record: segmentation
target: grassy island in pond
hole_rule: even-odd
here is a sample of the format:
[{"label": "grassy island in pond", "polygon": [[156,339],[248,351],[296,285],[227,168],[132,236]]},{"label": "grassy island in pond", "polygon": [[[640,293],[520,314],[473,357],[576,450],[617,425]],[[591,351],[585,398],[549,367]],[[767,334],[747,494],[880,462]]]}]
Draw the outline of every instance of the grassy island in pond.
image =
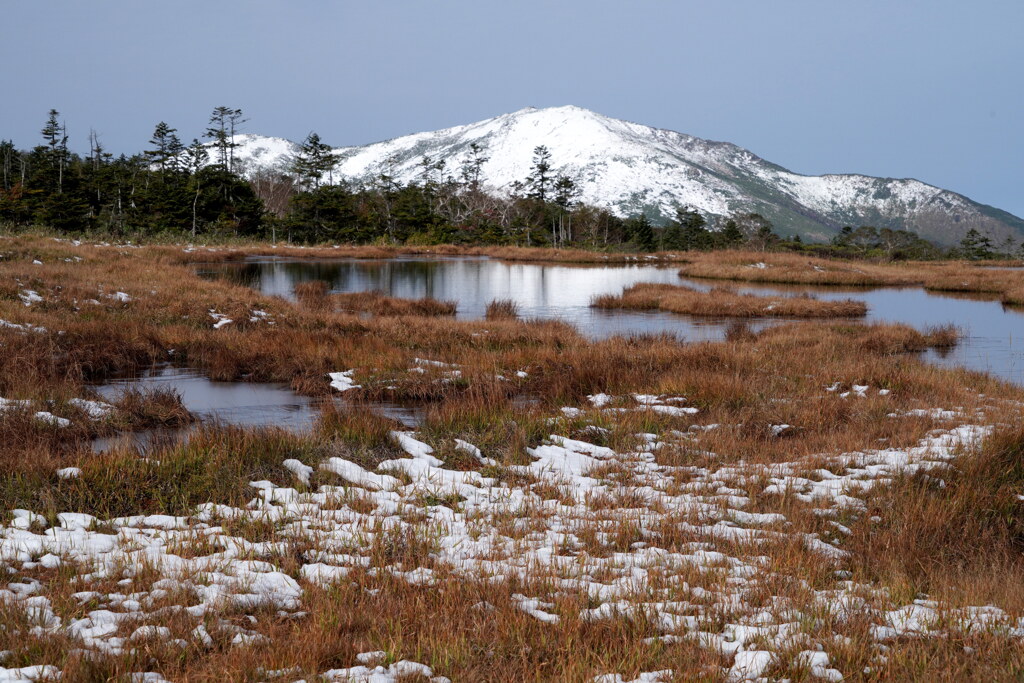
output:
[{"label": "grassy island in pond", "polygon": [[661,284],[638,284],[627,289],[620,295],[607,295],[595,298],[592,303],[593,307],[606,309],[661,310],[676,313],[699,316],[746,317],[776,317],[829,318],[865,316],[868,307],[862,302],[852,300],[836,301],[825,301],[806,296],[762,296],[751,294],[743,294],[727,288],[717,287],[705,292],[687,287]]}]

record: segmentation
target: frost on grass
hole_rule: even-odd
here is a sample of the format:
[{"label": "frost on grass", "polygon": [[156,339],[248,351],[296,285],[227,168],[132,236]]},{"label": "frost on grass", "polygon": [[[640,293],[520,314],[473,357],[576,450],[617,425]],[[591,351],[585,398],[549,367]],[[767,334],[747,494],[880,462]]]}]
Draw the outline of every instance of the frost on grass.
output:
[{"label": "frost on grass", "polygon": [[[989,427],[965,425],[928,436],[915,446],[791,459],[787,462],[673,465],[664,453],[692,447],[695,431],[637,436],[635,449],[616,449],[555,433],[525,451],[523,464],[501,465],[472,443],[460,439],[455,448],[485,466],[481,471],[449,469],[433,445],[411,432],[393,432],[390,439],[406,455],[371,466],[334,456],[312,464],[293,458],[281,463],[296,482],[251,481],[254,497],[244,508],[206,502],[184,516],[154,515],[104,519],[64,512],[52,523],[30,510],[16,510],[0,529],[0,563],[12,577],[0,591],[0,606],[22,612],[25,637],[65,639],[80,650],[106,656],[127,654],[141,641],[166,639],[167,610],[189,621],[188,643],[204,648],[217,639],[233,647],[265,647],[269,637],[226,615],[274,613],[284,618],[303,618],[307,591],[372,577],[388,577],[427,588],[448,577],[489,586],[489,599],[504,602],[549,629],[570,621],[594,624],[619,618],[646,624],[649,643],[690,643],[720,657],[722,678],[748,681],[791,668],[831,682],[856,673],[835,669],[829,650],[842,640],[843,624],[866,621],[880,658],[887,642],[901,638],[945,638],[952,632],[997,631],[1012,639],[1024,638],[1024,623],[993,606],[953,607],[928,599],[902,600],[876,585],[851,581],[842,533],[826,536],[809,532],[783,508],[765,513],[764,502],[786,499],[820,517],[847,520],[865,512],[864,493],[897,475],[937,469],[990,433]],[[385,665],[384,652],[370,652],[345,667],[316,672],[324,680],[388,681],[417,676],[439,682],[447,679],[426,665],[404,660]],[[59,610],[47,585],[24,572],[73,566],[78,612]],[[782,545],[831,570],[832,580],[812,583],[772,555]],[[603,409],[626,401],[629,411],[685,404],[681,397],[594,395],[590,401]],[[672,669],[635,673],[601,672],[594,681],[669,681]],[[377,550],[408,536],[422,538],[423,551],[397,559]],[[229,530],[231,523],[273,527],[273,539],[259,541]],[[300,564],[287,573],[280,563],[291,547]],[[172,595],[189,596],[175,607],[165,604]],[[483,613],[497,608],[483,600],[474,609]],[[133,586],[130,592],[109,589],[112,583]]]}]

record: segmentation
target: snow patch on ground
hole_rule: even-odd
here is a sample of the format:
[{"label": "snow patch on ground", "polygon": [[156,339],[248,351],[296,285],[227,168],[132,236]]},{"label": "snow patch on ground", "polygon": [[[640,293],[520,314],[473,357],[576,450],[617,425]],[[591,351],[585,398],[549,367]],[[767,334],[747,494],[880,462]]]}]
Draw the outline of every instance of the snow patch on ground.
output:
[{"label": "snow patch on ground", "polygon": [[[1024,623],[991,606],[953,608],[923,599],[899,605],[878,587],[845,579],[843,533],[826,538],[800,531],[786,515],[753,511],[754,485],[768,484],[760,496],[788,495],[823,516],[862,514],[864,492],[898,475],[941,467],[990,433],[989,427],[964,425],[931,435],[913,447],[816,456],[777,463],[738,463],[702,466],[664,464],[659,455],[675,448],[692,448],[692,432],[642,436],[636,450],[621,451],[555,433],[526,452],[530,463],[504,466],[526,483],[511,484],[475,471],[449,469],[419,433],[394,431],[390,436],[406,456],[389,460],[372,469],[335,456],[317,466],[340,480],[307,491],[315,468],[292,458],[282,464],[304,488],[266,481],[251,482],[255,498],[241,508],[206,502],[187,516],[151,515],[102,520],[80,513],[62,513],[54,527],[32,511],[16,510],[0,528],[0,565],[14,572],[69,563],[77,567],[83,597],[95,606],[80,616],[58,616],[42,583],[13,581],[0,591],[0,601],[32,615],[33,635],[69,637],[89,652],[123,654],[135,640],[160,636],[161,613],[150,605],[169,592],[186,590],[196,597],[184,610],[197,623],[191,639],[202,644],[211,637],[204,624],[218,624],[221,613],[271,608],[285,615],[301,615],[305,584],[329,585],[350,580],[354,571],[393,576],[414,585],[429,586],[447,575],[509,587],[508,603],[540,622],[554,625],[567,618],[562,597],[581,595],[594,605],[570,616],[590,621],[621,617],[648,621],[666,642],[682,638],[732,658],[722,674],[731,680],[755,680],[785,655],[825,681],[844,675],[829,666],[830,637],[820,625],[852,619],[868,619],[878,646],[897,637],[942,637],[952,630],[999,629],[1009,637],[1024,638]],[[764,592],[800,581],[775,565],[764,549],[796,538],[811,556],[835,565],[837,580],[825,587],[804,586],[800,598]],[[224,532],[223,520],[254,520],[274,525],[280,537],[307,540],[298,581],[275,564],[280,542],[255,542]],[[417,523],[429,527],[434,546],[421,565],[383,563],[370,552],[380,534],[411,532]],[[327,680],[389,681],[416,674],[438,682],[445,680],[423,664],[399,662],[386,666],[369,658],[354,666],[322,673]],[[134,576],[143,567],[159,576],[149,587],[129,596],[90,590],[99,579]],[[683,397],[640,395],[606,400],[595,395],[594,405],[630,401],[644,408],[678,407]],[[211,544],[209,554],[181,556],[174,549],[200,535]],[[234,647],[263,644],[264,635],[243,629],[229,632]],[[472,443],[459,441],[458,449],[483,463],[496,463]],[[632,680],[659,681],[672,673],[655,670]],[[615,540],[626,524],[636,539],[625,545]],[[126,618],[135,627],[129,638],[115,635]],[[550,588],[523,590],[537,576]],[[412,509],[426,521],[410,522],[403,513]],[[626,680],[611,672],[595,680]],[[338,373],[350,387],[352,371]]]},{"label": "snow patch on ground", "polygon": [[356,371],[354,368],[346,371],[327,373],[330,380],[330,386],[337,391],[342,392],[361,387],[361,385],[355,383],[353,377]]}]

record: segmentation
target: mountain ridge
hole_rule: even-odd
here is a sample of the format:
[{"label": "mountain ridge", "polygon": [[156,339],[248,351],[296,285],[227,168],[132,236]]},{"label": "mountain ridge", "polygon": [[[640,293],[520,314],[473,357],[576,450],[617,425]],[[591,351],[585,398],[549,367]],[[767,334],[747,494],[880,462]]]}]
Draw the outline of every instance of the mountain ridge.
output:
[{"label": "mountain ridge", "polygon": [[[850,173],[811,175],[795,173],[731,142],[708,140],[675,131],[607,117],[580,107],[570,105],[541,109],[529,107],[473,123],[401,136],[366,145],[335,148],[339,158],[332,181],[370,182],[385,170],[401,183],[418,180],[424,155],[446,163],[445,173],[457,176],[473,142],[483,146],[488,160],[482,167],[482,184],[495,192],[508,192],[514,182],[524,180],[529,173],[534,148],[544,144],[551,152],[553,169],[576,180],[584,203],[605,207],[624,217],[642,211],[657,222],[670,217],[677,206],[692,206],[714,220],[734,213],[757,212],[771,219],[779,233],[826,240],[847,224],[905,229],[942,244],[954,244],[973,228],[997,241],[1024,238],[1024,220],[998,208],[975,202],[963,195],[910,178],[883,178]],[[237,155],[249,168],[285,165],[298,146],[286,139],[239,134]]]}]

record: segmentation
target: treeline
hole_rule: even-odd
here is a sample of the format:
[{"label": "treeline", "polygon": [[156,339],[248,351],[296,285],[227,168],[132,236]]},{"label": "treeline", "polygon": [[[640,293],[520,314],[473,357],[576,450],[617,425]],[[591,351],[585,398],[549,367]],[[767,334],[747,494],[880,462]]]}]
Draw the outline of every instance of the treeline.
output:
[{"label": "treeline", "polygon": [[911,260],[954,259],[979,260],[1015,259],[1024,257],[1024,246],[1009,238],[996,245],[992,239],[971,228],[955,247],[942,248],[908,231],[862,226],[855,229],[847,225],[831,241],[829,245],[814,245],[810,250],[836,255],[870,259]]},{"label": "treeline", "polygon": [[[240,236],[305,243],[437,243],[609,248],[640,250],[786,249],[868,257],[903,258],[938,258],[949,254],[911,233],[870,227],[847,228],[830,244],[805,244],[799,238],[781,239],[768,219],[754,212],[716,219],[713,225],[694,208],[680,206],[664,225],[655,225],[643,214],[624,219],[607,210],[582,203],[576,181],[554,169],[550,151],[543,146],[535,148],[529,174],[499,196],[484,190],[481,176],[488,150],[474,143],[459,168],[447,168],[445,161],[422,157],[415,181],[398,181],[398,158],[388,158],[373,179],[357,185],[332,176],[339,157],[312,132],[283,167],[247,169],[235,158],[236,138],[246,120],[241,109],[217,107],[210,115],[203,137],[185,145],[167,122],[157,124],[145,150],[134,155],[113,155],[104,149],[96,132],[89,133],[86,156],[70,151],[68,130],[56,110],[51,110],[41,132],[41,143],[28,151],[18,150],[11,141],[0,142],[0,222],[18,226],[35,225],[73,233],[100,231],[120,236],[139,235]],[[977,233],[957,255],[988,259],[1000,253]]]},{"label": "treeline", "polygon": [[780,241],[767,220],[753,213],[727,222],[724,231],[710,230],[704,217],[694,209],[681,207],[665,226],[656,226],[643,214],[624,219],[607,210],[580,202],[576,181],[553,171],[550,151],[542,146],[535,149],[529,175],[500,196],[486,191],[481,185],[481,169],[488,159],[485,149],[474,143],[462,167],[453,174],[442,161],[421,158],[417,180],[402,184],[395,179],[394,160],[385,160],[383,172],[367,184],[357,186],[327,178],[337,162],[329,148],[313,134],[302,143],[290,168],[274,172],[263,169],[252,176],[264,195],[275,184],[294,190],[287,204],[282,204],[273,229],[287,231],[287,239],[310,242],[364,242],[379,239],[404,243],[509,244],[528,246],[622,247],[640,251],[724,248],[744,244],[768,245]]},{"label": "treeline", "polygon": [[233,130],[241,121],[241,111],[219,106],[212,114],[206,134],[213,142],[212,147],[195,140],[186,147],[178,138],[175,130],[164,123],[157,125],[148,149],[140,154],[115,156],[104,149],[95,131],[88,135],[89,152],[85,157],[70,151],[67,129],[56,110],[51,110],[42,131],[42,143],[27,152],[16,149],[12,141],[0,141],[0,221],[18,225],[37,225],[68,232],[103,231],[118,235],[137,233],[184,232],[193,234],[222,233],[259,236],[265,211],[251,184],[235,173],[231,154]]}]

